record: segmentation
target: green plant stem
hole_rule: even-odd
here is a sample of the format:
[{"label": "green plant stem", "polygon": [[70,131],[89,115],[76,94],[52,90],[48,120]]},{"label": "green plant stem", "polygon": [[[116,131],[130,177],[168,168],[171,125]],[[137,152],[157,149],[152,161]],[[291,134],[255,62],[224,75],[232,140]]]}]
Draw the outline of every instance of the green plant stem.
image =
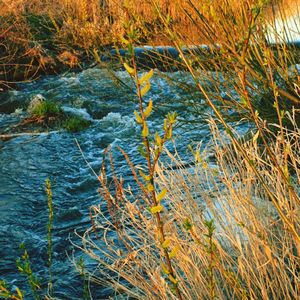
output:
[{"label": "green plant stem", "polygon": [[53,198],[50,179],[46,179],[45,186],[46,184],[46,189],[48,208],[48,219],[47,232],[48,252],[48,259],[49,277],[49,281],[48,283],[50,296],[52,292],[52,259],[53,245],[52,238],[53,218]]}]

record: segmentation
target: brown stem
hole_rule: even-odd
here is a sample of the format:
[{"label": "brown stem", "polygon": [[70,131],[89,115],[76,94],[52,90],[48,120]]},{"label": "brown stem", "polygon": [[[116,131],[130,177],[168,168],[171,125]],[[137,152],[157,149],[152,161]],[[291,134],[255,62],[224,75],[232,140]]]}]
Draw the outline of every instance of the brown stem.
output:
[{"label": "brown stem", "polygon": [[[151,152],[150,145],[148,137],[144,137],[144,139],[146,150],[146,157],[148,169],[150,177],[150,182],[153,187],[153,191],[151,193],[151,198],[153,206],[157,206],[158,204],[156,197],[155,184],[154,186],[155,164],[158,162],[155,159],[152,165],[151,160]],[[146,120],[143,109],[143,97],[142,99],[140,84],[138,78],[138,74],[135,59],[133,54],[132,60],[134,71],[134,77],[136,85],[139,102],[139,108],[143,124]],[[159,212],[155,213],[156,221],[160,239],[161,245],[165,241],[165,237],[164,226],[161,216]],[[175,274],[172,265],[168,250],[165,248],[163,249],[168,271],[171,276],[175,279]],[[176,283],[175,288],[176,294],[179,300],[183,300],[182,296],[177,284]],[[164,142],[166,139],[166,135],[165,133]]]}]

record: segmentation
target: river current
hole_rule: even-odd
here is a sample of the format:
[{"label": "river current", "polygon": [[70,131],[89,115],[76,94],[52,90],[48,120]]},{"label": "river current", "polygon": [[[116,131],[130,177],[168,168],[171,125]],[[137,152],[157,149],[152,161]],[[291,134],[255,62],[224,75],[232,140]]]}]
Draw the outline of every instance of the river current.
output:
[{"label": "river current", "polygon": [[[45,99],[59,103],[66,110],[83,116],[93,122],[88,129],[76,134],[63,131],[32,136],[23,136],[0,142],[0,279],[5,279],[12,287],[17,286],[26,291],[26,299],[31,299],[25,277],[16,270],[16,259],[23,253],[19,248],[20,243],[24,243],[29,254],[33,270],[42,280],[44,288],[48,279],[47,256],[47,224],[48,220],[47,199],[45,192],[45,179],[50,178],[52,185],[54,212],[53,245],[53,286],[54,296],[58,299],[82,299],[82,280],[75,270],[70,258],[74,255],[76,260],[83,254],[70,243],[80,243],[73,232],[83,233],[90,226],[89,207],[102,201],[98,191],[99,183],[87,163],[98,173],[102,162],[102,155],[105,148],[110,145],[112,149],[117,172],[123,176],[128,185],[131,181],[131,173],[117,147],[121,147],[128,153],[134,164],[144,164],[143,159],[136,149],[140,139],[140,129],[134,121],[133,112],[138,107],[129,76],[123,71],[116,72],[117,79],[104,69],[93,68],[77,73],[70,73],[61,75],[44,77],[37,81],[20,85],[17,90],[0,94],[0,102],[12,107],[10,112],[0,112],[0,127],[2,131],[26,116],[26,108],[32,99],[41,94]],[[154,113],[150,116],[150,132],[161,131],[164,115],[169,111],[177,111],[180,120],[174,130],[174,138],[178,153],[189,161],[188,144],[200,142],[207,144],[210,138],[209,129],[206,121],[209,117],[210,111],[203,100],[200,93],[193,88],[193,81],[188,73],[178,72],[159,74],[157,70],[151,81],[151,89],[145,100],[152,98],[154,103]],[[101,286],[96,286],[92,289],[93,299],[108,299],[109,291]],[[77,141],[83,153],[78,148]]]}]

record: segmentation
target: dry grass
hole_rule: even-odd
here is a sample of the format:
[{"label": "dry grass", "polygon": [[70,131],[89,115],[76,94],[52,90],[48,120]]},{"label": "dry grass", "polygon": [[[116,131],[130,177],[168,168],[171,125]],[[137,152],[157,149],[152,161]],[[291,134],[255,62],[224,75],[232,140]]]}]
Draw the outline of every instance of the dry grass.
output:
[{"label": "dry grass", "polygon": [[[145,186],[134,167],[130,165],[141,192],[125,189],[123,179],[115,177],[108,183],[105,179],[104,166],[100,176],[102,198],[107,202],[93,208],[91,216],[93,227],[84,234],[82,249],[98,263],[98,267],[89,275],[91,280],[111,287],[115,294],[125,294],[137,299],[177,299],[173,289],[178,286],[182,299],[298,299],[300,287],[299,277],[300,229],[299,216],[300,154],[299,133],[299,74],[291,72],[290,68],[296,61],[295,49],[287,47],[285,43],[271,47],[266,41],[265,29],[271,22],[266,22],[264,5],[258,5],[256,1],[247,1],[233,10],[228,1],[222,1],[217,7],[213,1],[206,18],[200,17],[202,8],[190,6],[186,14],[210,44],[220,43],[209,62],[214,67],[207,69],[207,64],[192,51],[188,54],[181,52],[182,45],[194,42],[192,35],[187,37],[174,29],[174,23],[168,21],[161,7],[155,7],[165,34],[181,54],[183,61],[207,103],[211,108],[218,122],[211,120],[211,147],[202,152],[194,151],[195,163],[188,168],[181,161],[179,156],[167,152],[171,161],[170,165],[160,164],[155,171],[156,191],[167,189],[167,196],[162,202],[164,207],[162,222],[166,238],[165,243],[161,241],[153,215],[146,209],[151,206]],[[249,120],[256,126],[257,133],[244,142],[229,125],[227,116],[232,111]],[[166,268],[165,249],[169,252],[176,275],[171,277]],[[215,160],[210,160],[208,154],[213,154]],[[271,112],[273,117],[266,115]]]},{"label": "dry grass", "polygon": [[[77,37],[81,43],[81,46],[89,47],[91,42],[85,44],[81,39],[90,35],[89,39],[93,41],[95,45],[104,45],[119,40],[120,36],[126,32],[124,27],[129,22],[133,22],[143,31],[145,40],[152,44],[157,44],[161,43],[165,44],[170,42],[165,35],[158,37],[157,34],[162,32],[161,24],[156,10],[153,4],[155,2],[161,10],[164,15],[168,15],[172,21],[172,28],[181,35],[196,44],[207,42],[207,37],[204,36],[201,29],[194,21],[199,18],[199,14],[192,8],[195,7],[208,21],[212,21],[215,13],[222,10],[229,17],[232,13],[237,16],[241,13],[244,5],[243,1],[225,1],[207,0],[203,1],[187,0],[183,1],[177,0],[171,1],[167,0],[151,1],[141,0],[127,1],[109,0],[105,1],[91,0],[65,0],[45,1],[35,0],[31,1],[27,0],[18,0],[14,1],[2,0],[2,4],[0,8],[0,16],[14,15],[21,18],[23,14],[50,15],[55,20],[60,20],[63,24],[59,31],[61,35],[61,41],[67,41],[70,36]],[[294,14],[297,8],[298,0],[292,1],[273,1],[282,3],[279,7],[287,14]],[[272,9],[267,9],[267,18],[271,19]],[[251,6],[258,1],[247,1]],[[97,34],[102,37],[101,44],[97,38]]]},{"label": "dry grass", "polygon": [[[270,157],[262,151],[255,138],[243,143],[243,148],[259,172],[260,179],[237,148],[230,147],[223,138],[224,134],[218,130],[215,123],[211,120],[212,138],[208,153],[215,153],[215,162],[209,162],[206,150],[196,157],[195,166],[184,168],[178,156],[168,153],[171,160],[171,165],[162,165],[158,168],[156,181],[159,187],[168,189],[167,197],[163,202],[164,207],[163,220],[169,242],[168,251],[178,250],[172,261],[175,269],[183,299],[298,299],[300,287],[299,276],[299,241],[290,231],[278,212],[277,207],[268,197],[261,181],[271,190],[280,208],[298,233],[300,228],[299,219],[299,198],[294,198]],[[153,216],[147,211],[147,201],[142,194],[134,195],[123,188],[119,193],[119,198],[111,199],[110,218],[104,213],[107,208],[105,204],[93,208],[93,228],[84,235],[83,242],[83,250],[99,264],[90,276],[91,280],[110,286],[117,293],[126,294],[136,299],[176,299],[171,291],[167,276],[164,272],[162,247],[159,243]],[[272,151],[283,165],[287,150],[292,184],[299,187],[300,181],[299,164],[300,142],[299,129],[286,131],[284,144],[278,135],[270,144]],[[208,234],[208,220],[214,220],[215,228],[210,241]],[[95,229],[102,238],[98,240],[94,237]],[[116,190],[121,187],[117,185]]]},{"label": "dry grass", "polygon": [[[207,0],[203,1],[189,0],[182,1],[178,0],[171,1],[163,0],[139,0],[129,1],[109,0],[105,1],[91,0],[57,0],[53,1],[27,0],[18,0],[14,1],[2,0],[0,7],[1,26],[0,31],[0,82],[15,81],[34,78],[43,73],[51,73],[59,71],[65,67],[79,67],[82,60],[91,59],[94,49],[101,49],[115,45],[121,46],[121,37],[125,36],[129,26],[133,24],[140,34],[138,44],[165,45],[174,45],[174,36],[181,39],[181,45],[190,45],[222,43],[226,40],[237,44],[243,41],[248,26],[244,8],[245,4],[250,7],[254,7],[262,1],[250,0],[246,1],[225,1]],[[284,11],[287,14],[294,13],[297,1],[283,1],[280,11]],[[261,17],[271,21],[277,9],[271,9],[269,4],[264,6],[265,13]],[[65,63],[58,58],[65,51],[76,59]],[[168,25],[173,35],[169,34],[160,13],[168,19]],[[294,7],[289,11],[288,6]],[[227,22],[225,28],[223,22]],[[282,1],[272,1],[277,3]]]}]

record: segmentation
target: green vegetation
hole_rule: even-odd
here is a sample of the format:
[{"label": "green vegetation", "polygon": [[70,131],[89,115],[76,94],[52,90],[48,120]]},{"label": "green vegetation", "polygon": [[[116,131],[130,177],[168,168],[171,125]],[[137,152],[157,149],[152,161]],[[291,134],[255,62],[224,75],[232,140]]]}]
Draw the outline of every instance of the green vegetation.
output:
[{"label": "green vegetation", "polygon": [[[141,135],[144,147],[143,151],[147,167],[146,172],[140,171],[140,174],[144,181],[144,185],[143,192],[146,198],[148,198],[147,204],[149,205],[148,210],[153,216],[155,220],[157,235],[157,244],[161,244],[157,251],[162,251],[162,270],[165,270],[166,279],[172,291],[177,295],[178,299],[184,299],[178,286],[178,280],[176,279],[176,275],[172,259],[175,255],[176,247],[170,247],[170,241],[167,237],[162,216],[165,207],[160,203],[166,195],[167,191],[166,189],[158,190],[155,182],[156,172],[156,168],[164,146],[172,137],[173,127],[177,117],[176,113],[169,113],[164,121],[163,128],[164,134],[161,136],[157,131],[152,139],[150,137],[150,133],[147,122],[148,117],[151,115],[153,107],[153,102],[151,99],[145,108],[144,105],[144,97],[149,91],[151,86],[150,81],[154,73],[151,69],[145,76],[139,77],[137,71],[134,54],[132,54],[131,61],[133,65],[133,68],[126,63],[123,64],[129,75],[134,79],[136,86],[136,91],[139,103],[139,112],[133,111],[137,122],[141,128]],[[131,51],[132,47],[137,31],[132,30],[128,35],[130,40],[124,42],[128,45],[128,50]],[[105,182],[101,180],[102,185],[105,187]],[[107,197],[112,197],[109,193]]]},{"label": "green vegetation", "polygon": [[9,288],[5,281],[1,280],[3,281],[0,281],[0,297],[3,299],[21,300],[25,299],[24,298],[22,292],[18,289],[20,288],[16,288],[16,292],[11,292]]},{"label": "green vegetation", "polygon": [[47,232],[48,252],[47,250],[48,258],[49,278],[48,284],[49,288],[48,288],[50,296],[52,293],[52,266],[53,246],[52,236],[53,224],[53,214],[54,216],[53,207],[53,197],[50,178],[49,180],[49,177],[45,182],[47,198],[48,206],[48,219]]},{"label": "green vegetation", "polygon": [[19,272],[25,275],[27,279],[33,298],[33,299],[37,300],[40,299],[40,290],[41,288],[40,283],[40,279],[33,273],[29,256],[24,244],[20,244],[20,249],[24,251],[22,256],[16,261]]},{"label": "green vegetation", "polygon": [[82,279],[83,283],[83,289],[82,298],[83,300],[87,300],[91,299],[91,298],[88,285],[89,283],[87,278],[86,277],[87,272],[86,269],[85,263],[83,257],[80,257],[78,261],[76,262],[75,266],[79,274]]},{"label": "green vegetation", "polygon": [[62,114],[62,110],[59,106],[59,105],[53,102],[49,101],[43,101],[34,106],[31,113],[33,116],[46,118],[53,117],[58,117]]},{"label": "green vegetation", "polygon": [[[16,262],[18,270],[20,273],[25,275],[27,279],[33,299],[37,300],[43,298],[42,295],[41,279],[33,272],[29,255],[26,249],[25,244],[21,244],[20,248],[23,252],[22,257],[18,258]],[[52,267],[53,245],[52,239],[53,219],[53,198],[50,179],[46,179],[45,184],[45,191],[47,196],[48,212],[47,238],[48,246],[47,252],[48,256],[49,280],[47,280],[48,284],[48,292],[47,296],[51,297],[52,291]],[[23,300],[23,295],[19,288],[16,288],[17,296],[8,291],[8,287],[2,282],[2,291],[0,283],[0,295],[4,297],[4,299],[16,299]],[[1,294],[1,290],[3,293]]]},{"label": "green vegetation", "polygon": [[91,123],[91,122],[79,116],[71,116],[63,123],[63,127],[69,131],[72,132],[78,132],[83,130],[87,128]]},{"label": "green vegetation", "polygon": [[22,122],[25,124],[30,123],[30,124],[35,123],[41,125],[50,126],[52,127],[63,128],[71,132],[78,132],[83,130],[87,128],[91,123],[90,121],[85,119],[80,116],[65,113],[59,105],[53,102],[49,101],[38,101],[39,102],[31,104],[32,108],[29,109],[29,113],[31,114],[31,117]]}]

